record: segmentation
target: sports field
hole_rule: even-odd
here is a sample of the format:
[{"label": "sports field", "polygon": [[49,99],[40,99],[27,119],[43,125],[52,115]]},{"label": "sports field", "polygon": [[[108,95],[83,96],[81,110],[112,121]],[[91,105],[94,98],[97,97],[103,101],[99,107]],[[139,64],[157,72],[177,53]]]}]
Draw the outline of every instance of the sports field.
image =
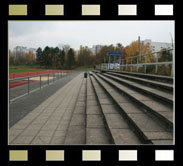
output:
[{"label": "sports field", "polygon": [[10,66],[9,69],[9,73],[15,73],[26,72],[30,72],[41,71],[46,70],[48,69],[41,68],[38,66],[29,66],[23,65],[20,65],[16,66]]},{"label": "sports field", "polygon": [[[9,79],[11,79],[23,77],[32,76],[37,76],[43,74],[49,74],[53,73],[60,72],[67,74],[73,71],[69,70],[55,70],[43,69],[35,68],[25,67],[19,66],[21,67],[17,67],[11,68],[9,70]],[[23,85],[28,83],[28,80],[24,80],[26,79],[22,80],[19,80],[11,82],[10,83],[10,88],[12,88]],[[30,83],[35,83],[35,82],[39,81],[39,78],[35,77],[34,78],[30,78],[29,84]],[[44,78],[43,75],[41,79],[43,81],[47,80],[47,77]],[[52,77],[48,78],[51,79],[52,79]]]}]

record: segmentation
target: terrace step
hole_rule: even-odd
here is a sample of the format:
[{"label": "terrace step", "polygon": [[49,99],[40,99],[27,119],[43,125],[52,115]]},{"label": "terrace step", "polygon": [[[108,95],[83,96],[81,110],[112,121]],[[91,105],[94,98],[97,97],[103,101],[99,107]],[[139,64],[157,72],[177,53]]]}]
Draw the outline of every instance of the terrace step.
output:
[{"label": "terrace step", "polygon": [[[119,113],[123,119],[127,120],[131,130],[132,131],[138,136],[141,142],[149,144],[172,144],[173,142],[173,136],[171,127],[167,128],[164,124],[164,122],[162,125],[160,118],[156,118],[159,116],[154,116],[153,114],[146,110],[140,105],[136,103],[124,93],[121,93],[122,91],[116,88],[117,84],[117,82],[115,86],[115,82],[105,77],[100,74],[95,74],[93,73],[94,78],[111,98],[116,105],[119,109],[120,111]],[[121,89],[122,89],[122,85],[118,85]],[[111,112],[111,109],[107,110]]]},{"label": "terrace step", "polygon": [[109,129],[106,123],[106,121],[103,113],[101,109],[100,103],[98,101],[93,85],[91,82],[90,76],[88,77],[87,78],[87,86],[86,105],[86,144],[90,145],[95,144],[114,144],[114,142],[109,131]]},{"label": "terrace step", "polygon": [[[121,72],[117,71],[111,71],[111,72],[120,74],[125,75],[133,76],[136,77],[143,78],[148,80],[152,80],[165,83],[172,84],[173,84],[173,77],[168,76],[164,76],[149,74],[138,73],[132,72],[126,72],[122,71],[124,72],[119,71]],[[105,72],[107,72],[106,70]]]},{"label": "terrace step", "polygon": [[166,83],[155,81],[150,80],[138,77],[127,75],[122,74],[114,72],[107,72],[107,74],[110,74],[118,77],[123,78],[127,80],[129,80],[145,85],[145,86],[154,88],[158,89],[162,91],[165,91],[171,93],[173,92],[173,85],[172,85],[168,83]]},{"label": "terrace step", "polygon": [[118,109],[115,104],[111,98],[105,91],[101,86],[95,79],[96,78],[91,77],[92,84],[95,90],[101,109],[103,115],[106,122],[106,125],[109,132],[109,135],[111,135],[112,139],[115,144],[140,144],[147,143],[146,140],[144,140],[137,135],[133,130],[133,129],[126,119],[120,114]]},{"label": "terrace step", "polygon": [[126,79],[116,76],[114,76],[110,74],[106,74],[104,73],[103,75],[117,82],[118,82],[123,85],[139,92],[143,95],[144,95],[155,98],[156,99],[159,101],[165,102],[171,105],[173,105],[173,94],[171,94],[167,92],[161,91],[155,88],[149,87],[146,86],[139,83],[133,82],[135,81],[127,80]]},{"label": "terrace step", "polygon": [[143,108],[145,112],[148,112],[148,114],[156,119],[165,127],[172,131],[173,129],[173,108],[170,106],[166,104],[159,102],[138,92],[129,88],[129,87],[123,85],[101,74],[97,74],[97,75],[111,85],[112,87],[117,89],[118,91],[127,96],[132,100]]},{"label": "terrace step", "polygon": [[75,102],[75,107],[72,113],[71,118],[67,119],[69,120],[69,124],[68,125],[64,142],[64,144],[70,144],[68,145],[77,144],[85,144],[86,142],[86,79],[83,79],[79,92],[79,94],[76,103]]}]

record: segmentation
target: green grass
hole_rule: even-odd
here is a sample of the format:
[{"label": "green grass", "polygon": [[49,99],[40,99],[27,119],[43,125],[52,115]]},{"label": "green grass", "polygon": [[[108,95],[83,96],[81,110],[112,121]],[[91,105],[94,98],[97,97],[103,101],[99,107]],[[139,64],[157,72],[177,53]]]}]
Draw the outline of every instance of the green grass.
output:
[{"label": "green grass", "polygon": [[9,69],[9,73],[13,73],[28,72],[33,72],[46,70],[47,69],[42,69],[35,66],[9,66],[11,67],[15,67],[11,69]]},{"label": "green grass", "polygon": [[93,70],[93,67],[89,66],[85,66],[83,67],[79,67],[75,69],[77,70],[81,70],[85,71],[86,70],[90,71]]},{"label": "green grass", "polygon": [[9,73],[14,73],[27,72],[32,72],[41,71],[41,69],[9,69]]}]

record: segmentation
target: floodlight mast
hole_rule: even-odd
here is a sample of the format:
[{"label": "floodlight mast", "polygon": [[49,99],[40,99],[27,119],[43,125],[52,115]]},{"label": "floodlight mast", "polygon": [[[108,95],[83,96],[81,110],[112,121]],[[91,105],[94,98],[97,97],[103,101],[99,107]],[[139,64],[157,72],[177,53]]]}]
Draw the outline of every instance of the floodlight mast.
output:
[{"label": "floodlight mast", "polygon": [[140,63],[141,61],[141,40],[139,35],[138,40],[139,51]]}]

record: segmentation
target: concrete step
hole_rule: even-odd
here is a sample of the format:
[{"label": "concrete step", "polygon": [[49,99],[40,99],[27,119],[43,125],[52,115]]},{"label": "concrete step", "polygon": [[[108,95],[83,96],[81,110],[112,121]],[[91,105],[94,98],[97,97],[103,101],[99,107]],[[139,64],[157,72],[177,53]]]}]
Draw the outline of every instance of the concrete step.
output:
[{"label": "concrete step", "polygon": [[75,104],[74,110],[73,110],[71,118],[68,125],[64,142],[64,144],[73,145],[82,144],[86,144],[86,79],[83,79],[79,92],[76,103]]},{"label": "concrete step", "polygon": [[[97,75],[108,83],[114,88],[116,89],[121,93],[129,97],[130,99],[131,100],[136,103],[143,108],[144,112],[146,112],[155,119],[159,122],[166,128],[168,128],[171,132],[173,129],[173,108],[166,104],[161,103],[155,100],[152,100],[152,98],[146,96],[141,94],[140,93],[125,86],[117,82],[110,79],[103,75],[99,74],[97,74]],[[163,115],[162,113],[163,111]]]},{"label": "concrete step", "polygon": [[101,109],[103,115],[106,122],[107,127],[114,143],[115,144],[122,144],[120,145],[128,144],[132,145],[133,144],[139,144],[146,143],[145,141],[141,141],[138,136],[133,130],[133,128],[131,128],[131,125],[129,125],[127,120],[119,113],[118,109],[115,105],[115,103],[111,100],[109,95],[105,92],[96,80],[91,76],[92,83],[96,93]]},{"label": "concrete step", "polygon": [[114,143],[110,134],[103,114],[101,110],[101,108],[98,102],[97,97],[95,93],[94,89],[91,82],[90,76],[88,76],[87,79],[87,86],[86,105],[86,144],[89,145],[96,145],[100,144],[101,145],[110,144],[114,144]]},{"label": "concrete step", "polygon": [[[107,82],[107,79],[104,79],[104,77],[100,75],[93,74],[93,75],[96,80],[105,91],[113,100],[120,110],[121,112],[119,113],[123,119],[127,120],[132,132],[133,131],[138,135],[141,140],[141,143],[158,144],[173,144],[173,136],[172,131],[171,131],[165,127],[160,123],[159,124],[157,119],[156,119],[147,112],[144,112],[144,109],[140,106],[135,103],[129,98],[125,95],[122,95],[120,91],[115,89],[112,85]],[[109,116],[112,120],[113,123],[111,123],[112,127],[119,124],[113,122],[118,120],[114,119],[118,115],[116,112],[116,115],[112,115],[112,117]],[[115,132],[112,132],[112,134],[117,133],[119,134],[119,131],[116,130]],[[123,136],[126,137],[125,133]],[[108,110],[109,112],[112,110]],[[127,136],[128,138],[128,133]]]},{"label": "concrete step", "polygon": [[127,80],[126,79],[116,76],[115,76],[108,74],[103,74],[103,75],[108,77],[109,78],[114,80],[125,86],[130,87],[130,88],[139,92],[142,94],[152,97],[156,99],[161,102],[161,101],[165,103],[170,104],[172,107],[173,103],[173,94],[171,94],[167,92],[161,91],[155,88],[149,87],[146,86],[139,83],[133,82],[135,81]]},{"label": "concrete step", "polygon": [[107,72],[107,73],[118,77],[123,78],[127,80],[129,80],[139,83],[148,87],[150,87],[158,89],[162,91],[167,91],[165,92],[173,93],[173,86],[172,84],[160,82],[146,79],[138,77],[127,75],[121,74],[114,72]]},{"label": "concrete step", "polygon": [[[128,72],[116,71],[112,71],[110,72],[118,73],[123,75],[127,75],[137,77],[146,79],[151,80],[152,80],[165,83],[173,84],[173,77],[167,76],[154,75],[150,74],[137,73],[133,72]],[[105,72],[107,72],[106,70]]]}]

